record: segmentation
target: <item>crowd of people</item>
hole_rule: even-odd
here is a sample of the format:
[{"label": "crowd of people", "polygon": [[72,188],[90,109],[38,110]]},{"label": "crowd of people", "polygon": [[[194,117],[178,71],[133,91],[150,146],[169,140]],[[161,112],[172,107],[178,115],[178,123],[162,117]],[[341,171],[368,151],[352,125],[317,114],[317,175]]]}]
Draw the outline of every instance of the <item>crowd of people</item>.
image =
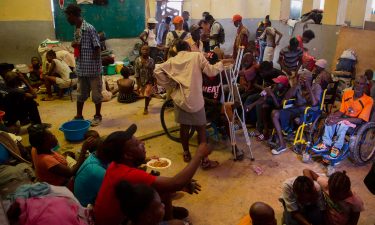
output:
[{"label": "crowd of people", "polygon": [[[225,29],[210,13],[204,12],[198,24],[188,24],[190,14],[185,10],[181,16],[166,17],[160,25],[154,18],[147,19],[147,27],[139,36],[142,46],[132,68],[124,66],[120,72],[123,78],[117,81],[119,102],[131,103],[142,97],[145,101],[144,114],[148,114],[148,109],[156,84],[166,89],[167,97],[173,99],[175,119],[180,125],[180,133],[183,152],[183,161],[188,164],[174,176],[165,177],[154,171],[148,174],[142,166],[148,161],[144,143],[135,137],[137,126],[133,124],[123,131],[116,131],[103,138],[95,129],[87,132],[79,154],[60,154],[57,138],[49,129],[50,125],[42,122],[35,99],[37,95],[30,80],[20,73],[2,69],[1,74],[4,81],[1,85],[5,115],[3,131],[17,133],[17,122],[31,125],[27,128],[31,147],[28,151],[19,143],[13,141],[11,135],[0,135],[1,143],[7,143],[6,148],[19,163],[32,162],[32,169],[28,164],[21,167],[6,164],[9,170],[28,174],[15,179],[43,182],[20,187],[17,191],[8,212],[8,218],[11,224],[28,224],[39,216],[46,223],[52,223],[63,214],[63,218],[71,224],[114,224],[152,225],[162,224],[179,225],[188,224],[189,211],[185,208],[175,206],[172,201],[175,192],[182,191],[192,194],[198,194],[201,187],[193,178],[198,168],[211,169],[218,167],[219,162],[207,158],[212,150],[207,144],[206,127],[207,121],[214,121],[223,126],[222,137],[230,135],[229,123],[237,123],[222,116],[233,118],[233,109],[243,104],[247,123],[256,126],[249,134],[261,142],[270,139],[270,132],[273,127],[279,143],[270,153],[277,156],[288,149],[284,136],[301,124],[306,109],[319,112],[323,99],[323,93],[332,81],[326,60],[311,57],[304,45],[316,37],[313,31],[305,30],[302,35],[290,38],[289,45],[281,49],[278,61],[280,69],[274,67],[275,49],[284,35],[273,27],[268,15],[257,27],[255,43],[250,40],[250,31],[243,23],[241,14],[234,15],[232,21],[237,30],[231,55],[226,56],[220,48],[225,40]],[[288,179],[282,185],[281,202],[284,208],[284,223],[288,225],[299,224],[312,224],[357,225],[365,204],[351,188],[351,182],[345,171],[335,172],[328,178],[306,168],[299,176]],[[73,45],[77,68],[71,68],[52,51],[46,53],[48,63],[47,74],[42,74],[39,59],[32,58],[31,71],[36,80],[43,79],[47,92],[44,102],[53,100],[52,86],[57,86],[62,90],[77,84],[78,92],[75,120],[82,120],[84,103],[91,94],[96,110],[91,126],[97,126],[102,122],[101,108],[104,95],[102,90],[115,94],[113,90],[108,89],[101,76],[100,40],[95,28],[82,18],[80,8],[72,4],[65,9],[67,21],[75,27]],[[339,110],[328,115],[325,123],[322,141],[313,146],[314,151],[329,151],[332,158],[337,158],[341,153],[346,133],[349,129],[370,121],[374,98],[373,72],[369,69],[365,75],[357,76],[352,87],[344,91]],[[277,225],[274,209],[265,202],[255,202],[251,206],[248,214],[240,221],[239,225]],[[238,57],[239,49],[245,49],[240,65],[238,85],[240,96],[236,96],[234,102],[225,102],[226,89],[220,78],[226,68],[232,65]],[[189,149],[189,133],[192,126],[198,132],[198,148],[193,157]],[[243,160],[246,154],[236,146],[233,153],[236,160]],[[294,105],[288,108],[283,107],[284,100],[294,99]],[[57,209],[44,214],[45,206],[58,205]],[[161,51],[164,58],[164,63],[156,63]],[[75,166],[69,166],[68,157],[75,158]],[[135,80],[128,78],[134,74]],[[21,84],[27,87],[20,89]]]}]

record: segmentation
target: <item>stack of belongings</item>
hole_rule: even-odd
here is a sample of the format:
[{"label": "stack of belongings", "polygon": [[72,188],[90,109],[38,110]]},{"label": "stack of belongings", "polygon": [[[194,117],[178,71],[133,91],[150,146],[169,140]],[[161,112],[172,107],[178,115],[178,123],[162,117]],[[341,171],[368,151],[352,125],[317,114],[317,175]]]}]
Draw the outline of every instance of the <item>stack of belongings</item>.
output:
[{"label": "stack of belongings", "polygon": [[332,72],[335,81],[339,82],[338,90],[340,94],[343,90],[350,87],[352,83],[352,82],[355,78],[356,71],[357,57],[357,56],[354,50],[350,49],[345,49],[347,50],[344,50],[337,62],[335,71]]}]

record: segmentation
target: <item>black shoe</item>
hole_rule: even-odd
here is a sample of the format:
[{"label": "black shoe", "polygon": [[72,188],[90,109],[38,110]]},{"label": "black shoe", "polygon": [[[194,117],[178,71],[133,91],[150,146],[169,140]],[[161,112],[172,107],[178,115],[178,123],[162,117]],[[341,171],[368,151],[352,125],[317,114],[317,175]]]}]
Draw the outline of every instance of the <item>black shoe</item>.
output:
[{"label": "black shoe", "polygon": [[172,212],[174,220],[175,219],[177,219],[182,220],[188,217],[189,216],[189,212],[186,208],[173,206]]}]

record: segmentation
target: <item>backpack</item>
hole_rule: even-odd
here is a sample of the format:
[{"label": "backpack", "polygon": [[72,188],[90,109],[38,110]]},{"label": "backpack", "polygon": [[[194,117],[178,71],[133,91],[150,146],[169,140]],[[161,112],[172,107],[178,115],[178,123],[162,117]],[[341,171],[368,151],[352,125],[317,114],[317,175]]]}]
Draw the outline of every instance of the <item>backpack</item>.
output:
[{"label": "backpack", "polygon": [[171,31],[172,34],[174,38],[174,40],[173,40],[171,45],[168,51],[168,58],[173,57],[177,55],[177,51],[175,47],[177,40],[184,40],[185,38],[188,34],[189,33],[185,31],[180,35],[182,36],[178,36],[177,32],[175,31]]},{"label": "backpack", "polygon": [[178,36],[177,32],[176,31],[172,31],[173,37],[174,37],[174,41],[172,42],[175,42],[177,40],[184,40],[188,33],[189,32],[184,31],[181,35],[182,36]]},{"label": "backpack", "polygon": [[217,39],[218,43],[223,44],[224,44],[225,40],[225,34],[223,26],[218,22],[216,21],[215,20],[214,24],[216,23],[220,25],[220,29],[218,34],[218,38]]}]

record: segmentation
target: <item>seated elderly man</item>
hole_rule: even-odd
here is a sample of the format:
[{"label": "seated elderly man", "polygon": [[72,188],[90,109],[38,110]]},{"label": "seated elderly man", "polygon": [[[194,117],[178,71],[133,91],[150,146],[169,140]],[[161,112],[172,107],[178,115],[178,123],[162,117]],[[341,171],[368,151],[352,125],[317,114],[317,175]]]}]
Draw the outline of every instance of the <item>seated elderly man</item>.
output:
[{"label": "seated elderly man", "polygon": [[312,83],[312,73],[307,70],[302,70],[299,76],[297,84],[288,91],[285,95],[285,99],[289,99],[294,98],[296,99],[294,106],[290,108],[278,110],[274,110],[272,113],[272,118],[274,126],[276,130],[279,141],[279,147],[272,150],[272,154],[277,155],[287,150],[286,143],[283,137],[282,130],[286,130],[291,128],[295,120],[301,117],[304,113],[305,108],[309,106],[312,107],[312,110],[318,110],[322,95],[322,89],[319,83]]},{"label": "seated elderly man", "polygon": [[[330,156],[337,159],[344,144],[345,139],[345,135],[349,128],[354,128],[358,125],[369,121],[370,116],[373,104],[373,99],[364,93],[366,84],[366,79],[364,76],[360,76],[355,80],[355,84],[353,90],[347,90],[343,95],[340,110],[334,113],[330,114],[326,120],[326,123],[322,143],[319,144],[313,147],[315,151],[320,152],[330,150]],[[336,133],[337,138],[336,141],[332,141]]]}]

